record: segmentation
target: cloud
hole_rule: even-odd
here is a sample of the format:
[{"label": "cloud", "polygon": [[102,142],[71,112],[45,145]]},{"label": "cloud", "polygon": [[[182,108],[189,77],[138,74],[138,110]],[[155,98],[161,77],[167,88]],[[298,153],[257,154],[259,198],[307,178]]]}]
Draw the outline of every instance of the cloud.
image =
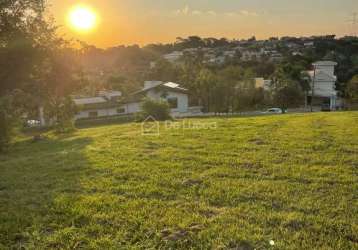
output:
[{"label": "cloud", "polygon": [[247,10],[242,10],[238,12],[241,14],[239,15],[248,16],[256,16],[254,17],[258,16],[258,13],[256,12],[251,12]]},{"label": "cloud", "polygon": [[186,5],[183,9],[182,11],[184,15],[187,15],[188,14],[190,9],[188,5]]},{"label": "cloud", "polygon": [[211,10],[206,11],[202,10],[191,10],[190,6],[186,5],[181,9],[175,10],[173,13],[176,15],[196,15],[194,16],[202,15],[215,16],[218,14],[215,11]]},{"label": "cloud", "polygon": [[228,12],[223,14],[225,14],[225,15],[229,17],[233,17],[238,15],[238,13],[234,12]]},{"label": "cloud", "polygon": [[187,5],[185,6],[181,9],[179,9],[173,12],[177,15],[188,15],[190,11],[190,7]]},{"label": "cloud", "polygon": [[185,5],[182,9],[179,9],[175,11],[174,12],[175,15],[186,15],[184,16],[191,15],[196,16],[200,15],[213,16],[219,16],[217,15],[232,17],[244,16],[247,17],[256,17],[260,15],[256,12],[247,10],[241,10],[237,12],[227,12],[219,13],[213,10],[196,10],[198,9],[192,10],[189,5]]},{"label": "cloud", "polygon": [[244,16],[247,17],[257,17],[260,15],[256,12],[245,10],[241,10],[237,12],[228,12],[224,13],[225,16],[232,17]]},{"label": "cloud", "polygon": [[202,13],[202,12],[198,10],[196,10],[192,11],[192,14],[195,15],[201,15]]},{"label": "cloud", "polygon": [[211,10],[210,10],[206,12],[207,14],[212,16],[216,16],[217,14],[215,11]]}]

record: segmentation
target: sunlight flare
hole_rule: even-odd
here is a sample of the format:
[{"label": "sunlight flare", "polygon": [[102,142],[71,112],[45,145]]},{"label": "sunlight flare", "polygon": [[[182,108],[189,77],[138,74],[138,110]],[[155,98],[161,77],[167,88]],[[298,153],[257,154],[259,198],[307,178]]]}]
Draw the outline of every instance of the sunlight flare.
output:
[{"label": "sunlight flare", "polygon": [[69,13],[68,18],[69,23],[72,29],[82,32],[87,32],[93,30],[97,24],[98,20],[97,14],[94,10],[87,6],[81,5],[77,5],[72,8]]}]

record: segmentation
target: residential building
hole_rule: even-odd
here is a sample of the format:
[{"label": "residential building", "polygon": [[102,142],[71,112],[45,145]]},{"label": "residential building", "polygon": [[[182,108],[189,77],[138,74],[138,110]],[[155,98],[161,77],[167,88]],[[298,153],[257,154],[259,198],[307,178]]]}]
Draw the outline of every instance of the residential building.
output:
[{"label": "residential building", "polygon": [[272,81],[270,80],[266,80],[263,78],[255,78],[255,87],[257,88],[261,88],[265,90],[265,91],[269,91],[271,87]]},{"label": "residential building", "polygon": [[204,63],[210,64],[221,65],[225,63],[227,58],[228,57],[222,56],[212,56],[211,58],[204,60]]},{"label": "residential building", "polygon": [[75,116],[75,120],[84,119],[90,119],[115,116],[130,115],[141,112],[142,103],[144,98],[149,98],[156,101],[163,100],[167,101],[170,106],[170,112],[173,117],[181,117],[197,115],[201,114],[201,107],[189,107],[189,103],[188,90],[173,82],[150,81],[146,81],[142,89],[124,98],[121,92],[115,91],[101,91],[98,96],[92,97],[82,97],[74,98],[73,100],[80,110]]},{"label": "residential building", "polygon": [[92,97],[79,97],[73,98],[74,103],[79,107],[79,112],[75,116],[75,120],[102,117],[106,117],[111,116],[120,115],[124,113],[124,111],[118,102],[122,95],[122,93],[118,91],[101,91],[98,96]]},{"label": "residential building", "polygon": [[228,51],[224,51],[224,53],[223,53],[225,57],[232,58],[234,58],[237,54],[236,50],[226,50]]},{"label": "residential building", "polygon": [[306,41],[305,43],[304,41],[304,46],[307,47],[313,47],[314,46],[314,42],[312,41]]},{"label": "residential building", "polygon": [[134,93],[131,97],[133,101],[126,104],[126,105],[130,104],[131,107],[137,107],[137,109],[134,108],[130,110],[128,108],[127,113],[135,113],[140,112],[140,104],[143,98],[149,98],[157,101],[161,100],[165,100],[169,103],[172,116],[180,116],[188,113],[189,104],[188,91],[187,89],[183,88],[178,84],[170,82],[165,83],[161,81],[145,81],[144,88]]},{"label": "residential building", "polygon": [[277,53],[272,53],[270,56],[270,60],[276,62],[282,61],[284,57],[283,56],[281,53],[275,52]]},{"label": "residential building", "polygon": [[337,107],[337,97],[336,84],[337,78],[335,75],[335,67],[338,63],[331,61],[320,61],[313,63],[314,70],[307,72],[310,77],[311,81],[311,87],[312,91],[309,91],[307,99],[309,105],[312,101],[314,106],[318,106],[329,105],[331,110],[335,110]]},{"label": "residential building", "polygon": [[176,63],[184,54],[183,52],[179,51],[174,51],[174,52],[167,54],[164,55],[163,58],[171,63]]},{"label": "residential building", "polygon": [[256,60],[260,59],[263,55],[264,54],[262,50],[259,51],[255,51],[247,50],[242,52],[242,57],[240,58],[244,61]]}]

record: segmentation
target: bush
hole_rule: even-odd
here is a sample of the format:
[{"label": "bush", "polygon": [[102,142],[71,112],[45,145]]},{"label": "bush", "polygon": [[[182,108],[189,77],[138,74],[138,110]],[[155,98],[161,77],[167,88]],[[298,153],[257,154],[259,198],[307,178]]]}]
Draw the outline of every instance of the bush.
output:
[{"label": "bush", "polygon": [[50,118],[55,120],[55,128],[56,132],[61,133],[66,133],[71,132],[76,129],[75,128],[74,121],[74,116],[77,112],[77,108],[71,97],[67,97],[63,98],[59,98],[49,105],[49,113],[48,115]]},{"label": "bush", "polygon": [[11,134],[12,136],[13,128],[15,123],[14,121],[14,117],[11,102],[12,101],[10,97],[6,96],[7,97],[2,97],[0,100],[0,152],[3,152],[8,145],[11,139]]},{"label": "bush", "polygon": [[2,109],[1,105],[0,108],[0,152],[2,152],[6,147],[10,140],[11,126],[9,123],[7,116],[6,111]]},{"label": "bush", "polygon": [[303,93],[298,83],[293,81],[287,81],[285,82],[281,82],[277,84],[274,88],[273,97],[273,102],[284,111],[288,108],[298,107],[302,105],[302,101],[304,97]]},{"label": "bush", "polygon": [[151,99],[147,98],[148,99],[145,99],[142,105],[142,115],[141,113],[142,118],[146,119],[147,117],[151,116],[157,120],[160,121],[171,119],[170,114],[170,109],[169,104],[165,101],[155,101]]},{"label": "bush", "polygon": [[358,102],[358,75],[355,75],[349,82],[347,85],[346,92],[347,98],[350,105],[354,107],[355,106],[357,106]]}]

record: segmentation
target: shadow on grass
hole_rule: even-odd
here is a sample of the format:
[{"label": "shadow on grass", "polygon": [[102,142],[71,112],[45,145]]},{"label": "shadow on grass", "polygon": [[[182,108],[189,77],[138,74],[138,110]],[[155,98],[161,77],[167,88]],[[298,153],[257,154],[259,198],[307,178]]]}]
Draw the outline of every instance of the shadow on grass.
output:
[{"label": "shadow on grass", "polygon": [[62,224],[68,224],[73,223],[74,218],[65,220],[71,216],[63,216],[62,213],[69,213],[68,209],[56,206],[56,200],[63,196],[78,197],[81,193],[80,180],[86,172],[90,171],[90,166],[84,154],[84,150],[92,141],[88,138],[83,138],[69,136],[53,139],[45,139],[35,143],[30,140],[26,140],[15,143],[7,153],[0,156],[0,249],[6,249],[37,248],[36,241],[41,242],[43,238],[49,235],[54,231]]}]

